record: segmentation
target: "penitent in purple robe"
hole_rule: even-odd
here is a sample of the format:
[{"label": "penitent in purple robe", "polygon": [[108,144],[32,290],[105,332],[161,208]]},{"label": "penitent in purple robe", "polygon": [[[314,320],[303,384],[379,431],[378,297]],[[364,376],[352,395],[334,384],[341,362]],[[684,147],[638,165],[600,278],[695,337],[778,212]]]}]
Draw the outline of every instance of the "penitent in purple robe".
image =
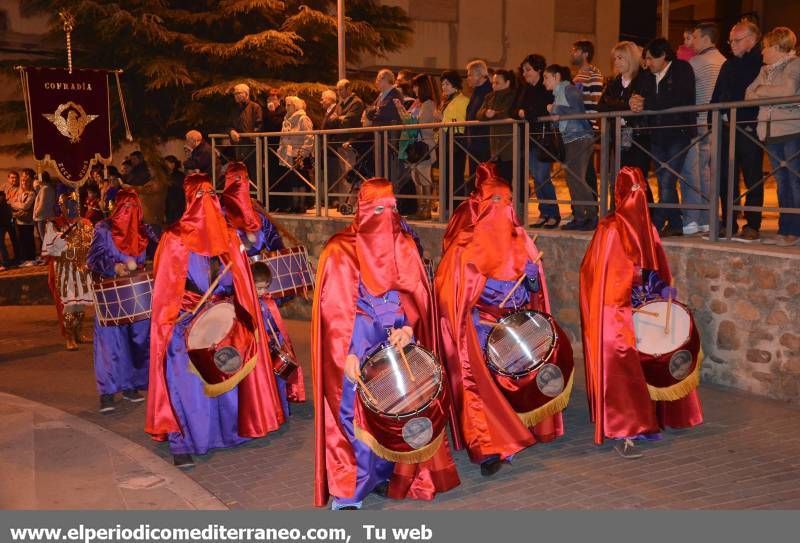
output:
[{"label": "penitent in purple robe", "polygon": [[[173,331],[166,357],[166,376],[171,403],[183,433],[169,433],[169,446],[172,454],[204,454],[212,449],[233,447],[250,440],[238,435],[238,389],[234,388],[228,392],[212,398],[204,393],[202,380],[190,370],[186,341],[186,332],[193,319],[180,320],[185,311],[181,311]],[[210,258],[189,252],[187,289],[203,295],[213,280],[210,276]],[[233,293],[231,274],[227,273],[222,278],[212,294],[225,295]]]},{"label": "penitent in purple robe", "polygon": [[[359,293],[355,318],[349,353],[357,356],[361,364],[383,344],[388,342],[388,329],[401,327],[408,324],[400,304],[399,294],[395,291],[389,291],[382,296],[372,296],[363,285],[359,283]],[[353,422],[356,394],[356,385],[348,380],[346,375],[343,379],[343,385],[339,416],[347,437],[354,450],[357,470],[355,494],[350,498],[334,497],[332,507],[336,509],[346,505],[359,505],[378,485],[388,481],[393,472],[394,463],[377,456],[367,445],[355,437]]]},{"label": "penitent in purple robe", "polygon": [[[148,385],[150,325],[150,318],[129,324],[106,326],[101,326],[96,316],[93,345],[94,370],[99,394],[113,394],[127,390],[146,390]],[[125,263],[133,257],[139,267],[144,264],[145,252],[138,255],[128,255],[121,252],[115,245],[107,221],[101,221],[95,227],[95,231],[87,259],[87,265],[90,271],[105,278],[115,277],[114,266],[118,263]]]}]

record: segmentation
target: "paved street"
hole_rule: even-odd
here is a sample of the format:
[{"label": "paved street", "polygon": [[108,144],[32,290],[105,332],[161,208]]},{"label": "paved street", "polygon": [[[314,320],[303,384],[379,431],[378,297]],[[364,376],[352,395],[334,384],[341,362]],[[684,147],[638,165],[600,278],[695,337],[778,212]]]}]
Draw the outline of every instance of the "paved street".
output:
[{"label": "paved street", "polygon": [[[581,378],[566,413],[567,436],[552,444],[537,445],[517,456],[512,466],[503,468],[493,479],[483,478],[462,451],[455,454],[463,485],[430,503],[389,501],[374,496],[365,503],[369,509],[484,509],[757,508],[791,509],[800,507],[800,408],[733,392],[704,386],[702,392],[707,422],[696,430],[665,433],[664,440],[648,445],[644,459],[623,460],[608,445],[593,446]],[[0,307],[0,391],[55,409],[19,401],[12,410],[13,398],[0,396],[0,421],[4,422],[6,439],[0,441],[0,475],[17,471],[17,464],[8,453],[14,431],[40,446],[58,449],[64,439],[75,440],[75,434],[26,414],[37,410],[56,420],[58,409],[87,423],[82,434],[102,441],[102,429],[111,430],[115,444],[118,436],[163,459],[163,473],[175,472],[166,445],[151,441],[143,431],[144,404],[121,403],[111,415],[99,415],[89,344],[76,353],[65,352],[51,306]],[[229,508],[266,509],[310,508],[312,499],[313,417],[311,404],[295,407],[291,422],[278,432],[234,450],[218,451],[201,458],[187,475]],[[8,485],[0,485],[0,504],[23,507],[37,477],[45,476],[37,471],[36,476],[18,477],[10,498]],[[307,322],[291,321],[288,326],[306,368],[309,361],[309,328]],[[70,467],[73,476],[84,469],[87,479],[96,469],[92,456],[72,455]],[[73,485],[53,507],[77,507],[81,485]],[[60,468],[57,457],[43,464],[52,474]],[[25,469],[41,469],[36,464]]]}]

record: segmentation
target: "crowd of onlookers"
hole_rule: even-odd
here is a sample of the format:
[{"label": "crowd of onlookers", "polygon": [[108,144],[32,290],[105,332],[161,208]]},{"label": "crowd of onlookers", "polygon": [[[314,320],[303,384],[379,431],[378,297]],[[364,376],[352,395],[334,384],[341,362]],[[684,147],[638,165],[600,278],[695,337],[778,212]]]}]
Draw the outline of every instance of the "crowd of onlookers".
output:
[{"label": "crowd of onlookers", "polygon": [[[539,204],[539,217],[530,227],[593,230],[597,224],[596,122],[579,119],[540,122],[541,116],[613,111],[662,111],[673,107],[799,95],[800,91],[800,62],[796,55],[797,37],[788,27],[777,27],[763,36],[755,23],[743,19],[728,31],[729,57],[719,52],[720,30],[710,22],[687,29],[676,51],[665,38],[656,38],[643,47],[627,40],[619,43],[610,51],[614,75],[607,80],[595,63],[595,49],[591,41],[576,41],[571,48],[571,67],[548,63],[542,55],[531,54],[522,59],[517,70],[491,69],[482,59],[466,65],[466,78],[451,69],[437,76],[384,69],[376,74],[373,95],[360,97],[346,78],[321,93],[319,107],[310,112],[304,99],[272,88],[261,105],[245,83],[234,86],[234,105],[227,129],[232,147],[228,159],[245,160],[253,173],[256,159],[247,133],[270,132],[266,157],[270,191],[284,194],[271,197],[270,210],[304,213],[310,202],[315,141],[310,129],[341,130],[328,136],[328,179],[357,183],[356,167],[365,178],[375,174],[374,134],[346,132],[357,127],[398,126],[386,134],[395,160],[385,166],[400,195],[416,194],[419,199],[400,199],[401,212],[417,219],[430,218],[442,180],[452,179],[454,192],[464,194],[470,190],[469,175],[476,162],[495,161],[500,176],[512,180],[514,150],[510,144],[511,125],[494,123],[451,127],[446,131],[455,141],[452,159],[439,161],[436,151],[442,130],[414,125],[511,119],[527,121],[534,141],[526,144],[530,174]],[[623,117],[619,143],[622,165],[656,173],[658,203],[697,205],[721,205],[723,221],[727,215],[729,112],[723,111],[719,195],[711,196],[711,148],[708,113],[668,113]],[[800,209],[800,105],[784,106],[745,107],[736,109],[735,173],[734,202],[757,207],[764,203],[763,143],[774,171],[779,207]],[[56,212],[58,195],[69,189],[27,168],[10,174],[4,192],[0,192],[0,241],[2,265],[35,263],[37,236],[41,238],[45,222]],[[152,175],[142,153],[136,150],[117,168],[94,167],[89,182],[80,189],[84,216],[93,222],[105,216],[121,183],[137,187],[146,210]],[[212,172],[212,149],[199,130],[186,133],[184,161],[169,155],[162,160],[169,183],[158,195],[159,213],[145,222],[170,224],[182,215],[185,204],[182,182],[188,171]],[[777,236],[761,239],[761,211],[744,212],[745,225],[731,224],[735,241],[800,245],[800,214],[780,213]],[[653,221],[663,236],[703,234],[709,231],[708,211],[671,207],[654,209]],[[553,162],[561,162],[572,203],[572,220],[562,220],[551,175]],[[5,237],[9,235],[15,256],[7,255]],[[739,172],[747,190],[740,203]]]}]

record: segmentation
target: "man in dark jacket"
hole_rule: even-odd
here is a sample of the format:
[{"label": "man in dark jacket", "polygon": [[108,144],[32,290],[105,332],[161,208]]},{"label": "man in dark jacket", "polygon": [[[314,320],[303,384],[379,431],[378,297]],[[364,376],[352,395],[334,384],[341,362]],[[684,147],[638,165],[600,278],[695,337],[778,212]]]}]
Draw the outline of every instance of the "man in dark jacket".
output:
[{"label": "man in dark jacket", "polygon": [[146,162],[141,151],[134,151],[129,156],[131,166],[124,179],[125,184],[138,187],[142,187],[152,179],[151,174]]},{"label": "man in dark jacket", "polygon": [[184,161],[183,166],[186,173],[200,172],[211,176],[212,162],[211,147],[203,138],[202,134],[196,130],[190,130],[185,137],[185,147],[190,154],[188,158]]},{"label": "man in dark jacket", "polygon": [[268,95],[266,107],[263,112],[263,130],[266,132],[281,132],[283,120],[286,114],[286,110],[280,90],[276,88],[271,88]]},{"label": "man in dark jacket", "polygon": [[[657,111],[670,108],[695,104],[695,76],[690,64],[677,58],[668,41],[663,38],[656,38],[645,47],[645,61],[650,74],[643,81],[641,94],[634,94],[629,102],[632,111],[652,110]],[[681,172],[686,156],[685,150],[696,133],[696,113],[674,113],[655,115],[648,118],[651,129],[651,151],[657,161],[656,172],[659,189],[659,204],[678,204],[677,186],[678,178],[673,172]],[[653,214],[653,221],[662,236],[683,236],[682,212],[676,208],[657,208]]]},{"label": "man in dark jacket", "polygon": [[244,84],[237,84],[234,88],[234,93],[235,106],[231,114],[229,133],[233,143],[240,142],[240,133],[257,132],[261,129],[263,122],[261,105],[250,99],[250,90],[248,85]]},{"label": "man in dark jacket", "polygon": [[329,128],[356,128],[361,126],[361,120],[365,107],[364,103],[352,90],[351,83],[346,79],[342,79],[336,83],[336,90],[339,100],[338,104],[332,117],[329,121],[330,125]]},{"label": "man in dark jacket", "polygon": [[[753,23],[748,21],[741,21],[731,28],[729,41],[733,55],[722,65],[710,103],[741,101],[745,99],[745,91],[759,73],[762,63],[759,28]],[[747,189],[746,206],[762,207],[764,199],[764,186],[760,183],[762,176],[763,150],[754,140],[758,139],[753,121],[757,121],[758,107],[736,109],[737,132],[735,143],[735,160],[733,190],[733,205],[738,205],[740,197],[738,176],[740,169]],[[722,134],[720,173],[720,197],[722,209],[722,220],[720,231],[723,236],[728,212],[728,195],[729,125],[730,116],[728,112],[723,112],[724,124]],[[751,242],[758,240],[762,217],[761,211],[745,211],[746,224],[737,235],[738,225],[734,216],[732,232],[736,241]]]},{"label": "man in dark jacket", "polygon": [[[472,90],[467,107],[466,116],[466,121],[475,121],[486,96],[493,90],[487,64],[482,60],[474,60],[466,65],[467,81]],[[468,151],[474,158],[467,161],[470,166],[470,171],[474,174],[478,164],[488,161],[491,155],[489,141],[489,127],[468,127],[465,132],[465,137],[468,143]],[[471,187],[464,187],[462,194],[467,194],[472,191]],[[458,186],[453,188],[458,191]]]}]

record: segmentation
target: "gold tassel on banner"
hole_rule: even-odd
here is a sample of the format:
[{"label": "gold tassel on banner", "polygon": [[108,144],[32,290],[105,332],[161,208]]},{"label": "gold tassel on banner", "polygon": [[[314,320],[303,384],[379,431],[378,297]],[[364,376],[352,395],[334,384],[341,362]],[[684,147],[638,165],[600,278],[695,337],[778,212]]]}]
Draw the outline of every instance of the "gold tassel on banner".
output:
[{"label": "gold tassel on banner", "polygon": [[120,76],[121,70],[114,70],[115,75],[116,85],[117,86],[120,104],[126,136],[126,141],[132,142],[133,140],[132,134],[130,128],[125,106],[124,98],[121,85]]}]

